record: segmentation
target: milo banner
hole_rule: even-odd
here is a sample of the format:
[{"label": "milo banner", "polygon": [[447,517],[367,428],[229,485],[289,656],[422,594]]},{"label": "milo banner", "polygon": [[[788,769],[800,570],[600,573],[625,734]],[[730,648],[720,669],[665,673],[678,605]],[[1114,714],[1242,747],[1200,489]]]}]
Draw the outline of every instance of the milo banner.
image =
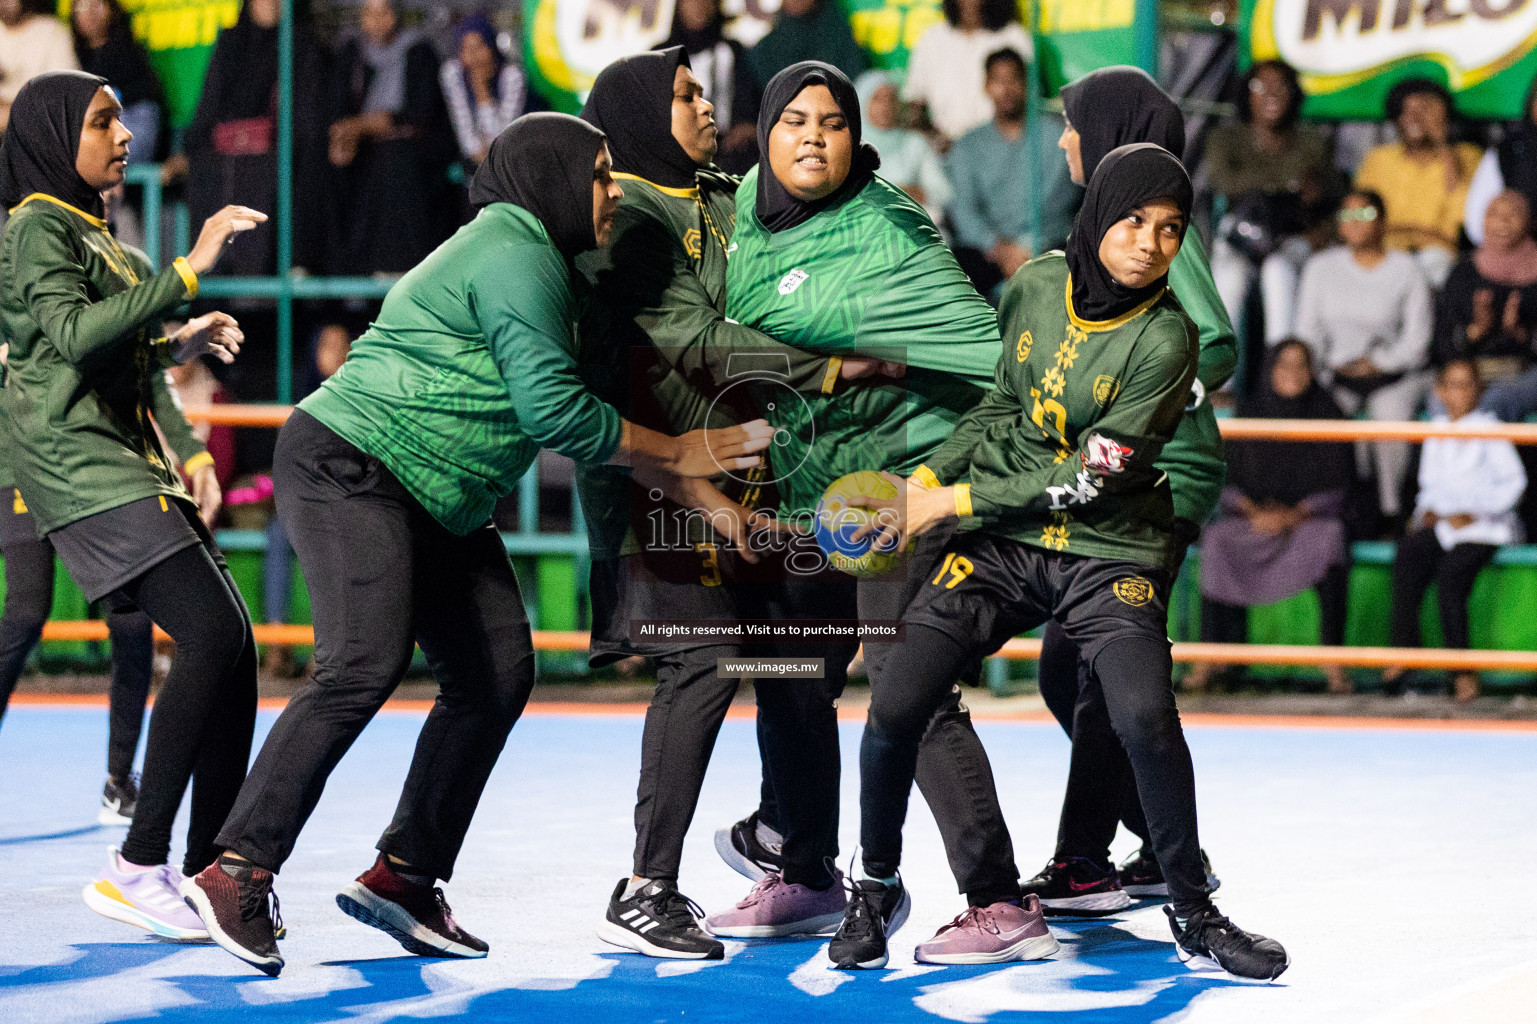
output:
[{"label": "milo banner", "polygon": [[[118,0],[130,17],[133,33],[146,47],[151,63],[163,86],[170,127],[184,128],[193,117],[216,36],[220,30],[236,23],[241,7],[241,0]],[[59,0],[60,16],[69,18],[70,0]]]},{"label": "milo banner", "polygon": [[1537,0],[1241,0],[1240,29],[1247,41],[1248,60],[1282,59],[1298,70],[1308,96],[1304,110],[1312,117],[1367,121],[1383,117],[1385,96],[1394,83],[1408,77],[1429,77],[1448,85],[1462,114],[1479,118],[1518,119],[1537,70]]},{"label": "milo banner", "polygon": [[[576,112],[598,72],[614,59],[651,48],[667,38],[673,20],[674,0],[524,0],[525,62],[535,86],[557,109]],[[1038,8],[1037,50],[1043,63],[1043,78],[1050,92],[1084,73],[1109,64],[1135,62],[1133,23],[1138,0],[1021,0],[1021,12],[1027,25],[1031,6]],[[941,0],[823,0],[839,4],[848,15],[853,35],[878,68],[905,68],[910,50],[925,31],[943,19]],[[749,47],[768,31],[780,0],[723,0],[729,34]]]}]

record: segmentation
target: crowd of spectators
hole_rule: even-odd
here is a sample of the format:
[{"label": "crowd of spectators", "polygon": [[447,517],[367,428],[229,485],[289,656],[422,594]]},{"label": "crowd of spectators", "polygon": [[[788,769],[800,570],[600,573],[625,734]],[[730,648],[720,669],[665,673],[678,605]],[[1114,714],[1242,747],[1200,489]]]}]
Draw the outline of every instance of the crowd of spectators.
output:
[{"label": "crowd of spectators", "polygon": [[[1233,117],[1209,130],[1201,163],[1191,168],[1210,214],[1212,272],[1245,354],[1236,381],[1213,400],[1249,417],[1520,420],[1537,410],[1537,89],[1526,98],[1525,117],[1514,125],[1462,123],[1447,89],[1428,79],[1400,81],[1386,98],[1381,124],[1361,130],[1307,121],[1298,73],[1278,60],[1253,64],[1233,84]],[[730,36],[720,0],[677,0],[666,45],[684,46],[721,126],[720,166],[740,174],[756,160],[755,124],[766,79],[795,60],[824,59],[857,80],[866,137],[881,152],[881,173],[928,210],[980,291],[991,297],[1027,259],[1064,244],[1080,195],[1055,144],[1063,119],[1029,103],[1035,54],[1014,0],[943,0],[943,19],[912,43],[906,71],[872,69],[834,0],[783,0],[770,30],[752,47]],[[360,0],[327,39],[301,18],[294,38],[294,264],[301,273],[396,276],[417,263],[470,215],[463,184],[500,130],[525,111],[543,106],[507,36],[487,14],[465,15],[429,34],[397,0]],[[1417,606],[1430,580],[1438,581],[1445,643],[1467,645],[1467,590],[1496,547],[1524,538],[1522,457],[1508,443],[1459,441],[1424,445],[1252,442],[1230,445],[1228,489],[1201,542],[1202,636],[1221,641],[1244,639],[1246,607],[1316,590],[1324,644],[1344,641],[1351,540],[1396,540],[1394,642],[1417,642]],[[153,155],[195,221],[234,199],[264,209],[275,204],[278,0],[245,0],[238,21],[218,36],[192,122],[174,141],[164,126],[163,89],[117,0],[75,0],[65,23],[48,0],[0,0],[0,126],[17,91],[30,75],[74,66],[109,77],[121,91],[136,156]],[[252,401],[272,398],[274,361],[261,358],[272,303],[247,299],[241,309],[253,356],[233,378],[188,371],[182,388]],[[368,304],[310,304],[299,324],[313,359],[299,361],[301,383],[315,384],[369,320]],[[276,268],[275,232],[258,232],[226,260],[221,273],[270,275]],[[268,614],[286,614],[287,575],[272,573]],[[242,452],[233,459],[244,481],[258,480],[261,459]],[[1349,688],[1342,669],[1325,671],[1331,691]]]}]

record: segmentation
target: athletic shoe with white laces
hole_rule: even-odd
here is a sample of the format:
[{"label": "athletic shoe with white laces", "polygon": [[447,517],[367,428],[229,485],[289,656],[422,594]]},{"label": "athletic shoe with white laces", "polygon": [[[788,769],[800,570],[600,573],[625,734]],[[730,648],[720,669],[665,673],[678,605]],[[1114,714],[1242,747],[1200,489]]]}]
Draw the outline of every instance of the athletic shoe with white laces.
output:
[{"label": "athletic shoe with white laces", "polygon": [[719,960],[724,958],[724,945],[706,933],[701,926],[703,909],[678,891],[674,883],[661,880],[647,881],[626,899],[625,893],[631,881],[624,877],[615,887],[603,921],[598,925],[597,936],[607,942],[657,958]]},{"label": "athletic shoe with white laces", "polygon": [[714,841],[717,852],[729,867],[755,882],[760,881],[770,872],[782,872],[784,864],[779,842],[765,843],[760,836],[760,827],[768,832],[767,826],[761,826],[756,809],[746,818],[716,832]]},{"label": "athletic shoe with white laces", "polygon": [[86,906],[102,916],[144,929],[163,938],[184,941],[208,940],[210,936],[202,921],[184,902],[178,890],[183,880],[179,872],[167,864],[132,871],[116,849],[109,850],[108,864],[102,875],[82,891]]},{"label": "athletic shoe with white laces", "polygon": [[833,931],[842,920],[847,903],[840,872],[835,872],[832,884],[825,890],[817,890],[805,885],[785,882],[778,872],[768,872],[733,909],[707,917],[705,929],[715,936],[742,938],[760,938],[823,934]]},{"label": "athletic shoe with white laces", "polygon": [[996,903],[985,907],[971,907],[939,930],[933,938],[916,946],[914,956],[915,962],[941,964],[986,964],[1047,958],[1059,950],[1059,944],[1046,925],[1039,900],[1033,895],[1027,895],[1018,901]]},{"label": "athletic shoe with white laces", "polygon": [[883,968],[889,960],[888,938],[904,924],[911,910],[911,899],[899,876],[894,886],[867,879],[858,880],[848,887],[848,905],[842,922],[828,947],[828,957],[838,970]]},{"label": "athletic shoe with white laces", "polygon": [[98,813],[98,823],[104,825],[130,825],[136,809],[139,777],[136,773],[130,773],[120,781],[109,774],[105,782],[101,800],[102,806]]}]

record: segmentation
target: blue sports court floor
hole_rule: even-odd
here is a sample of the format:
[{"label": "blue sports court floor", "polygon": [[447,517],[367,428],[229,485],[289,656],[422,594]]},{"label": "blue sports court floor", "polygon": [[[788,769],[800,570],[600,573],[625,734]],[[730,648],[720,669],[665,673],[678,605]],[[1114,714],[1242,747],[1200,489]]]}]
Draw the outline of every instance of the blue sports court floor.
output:
[{"label": "blue sports court floor", "polygon": [[[371,862],[373,841],[388,819],[422,715],[414,710],[384,712],[343,762],[277,887],[290,933],[283,976],[265,980],[216,948],[163,944],[87,911],[78,894],[123,830],[93,826],[107,724],[104,708],[26,705],[13,708],[0,732],[0,1022],[57,1022],[261,1020],[369,1022],[402,1019],[619,1022],[1093,1022],[1511,1022],[1537,1019],[1537,731],[1195,725],[1189,731],[1199,777],[1203,840],[1223,881],[1218,904],[1240,923],[1285,941],[1294,963],[1278,984],[1258,987],[1191,972],[1177,962],[1161,910],[1144,906],[1115,919],[1055,926],[1063,951],[1052,961],[987,968],[916,967],[910,949],[960,909],[930,817],[914,809],[905,874],[916,901],[911,921],[894,939],[891,970],[854,974],[827,971],[822,942],[730,943],[725,963],[656,962],[606,946],[592,935],[612,886],[627,870],[641,718],[633,713],[532,713],[519,724],[489,788],[448,894],[460,920],[493,945],[489,960],[469,962],[421,960],[338,912],[333,891]],[[1068,746],[1054,724],[988,721],[978,725],[994,763],[1023,872],[1030,875],[1050,853]],[[749,886],[714,856],[712,830],[750,810],[759,778],[751,722],[734,718],[724,728],[684,861],[683,889],[710,910],[740,897]],[[845,724],[844,842],[855,836],[857,723]]]}]

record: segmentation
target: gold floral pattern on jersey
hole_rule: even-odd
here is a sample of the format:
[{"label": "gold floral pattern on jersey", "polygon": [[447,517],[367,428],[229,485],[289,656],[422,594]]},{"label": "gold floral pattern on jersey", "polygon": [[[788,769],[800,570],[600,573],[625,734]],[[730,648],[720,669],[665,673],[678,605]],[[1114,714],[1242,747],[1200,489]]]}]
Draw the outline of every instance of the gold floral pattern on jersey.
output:
[{"label": "gold floral pattern on jersey", "polygon": [[1053,512],[1052,517],[1052,522],[1043,528],[1040,543],[1045,547],[1058,551],[1067,549],[1070,541],[1069,516],[1062,512]]},{"label": "gold floral pattern on jersey", "polygon": [[1059,465],[1065,462],[1074,454],[1072,450],[1064,445],[1058,447],[1058,449],[1054,457],[1053,464]]}]

